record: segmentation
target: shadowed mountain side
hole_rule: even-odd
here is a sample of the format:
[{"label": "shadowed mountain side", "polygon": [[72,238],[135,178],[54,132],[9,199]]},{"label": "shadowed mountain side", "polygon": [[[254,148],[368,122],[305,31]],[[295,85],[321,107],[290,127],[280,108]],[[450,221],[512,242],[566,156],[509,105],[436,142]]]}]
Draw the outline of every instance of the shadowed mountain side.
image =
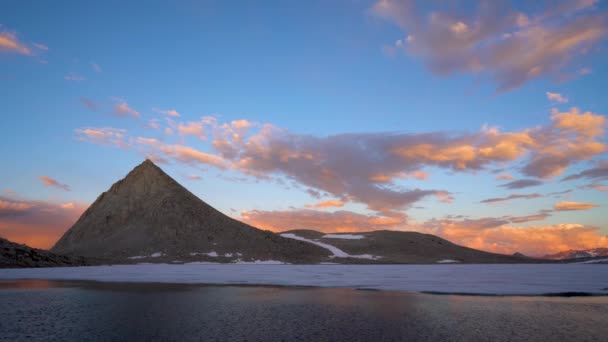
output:
[{"label": "shadowed mountain side", "polygon": [[351,235],[355,237],[364,236],[360,238],[327,238],[325,233],[312,230],[293,230],[285,232],[334,246],[351,255],[370,255],[381,256],[382,258],[375,260],[355,259],[348,259],[348,263],[431,263],[456,261],[462,263],[531,263],[548,262],[544,260],[535,259],[523,256],[506,255],[486,252],[454,244],[446,240],[433,235],[415,232],[393,231],[386,230],[360,233],[336,233],[329,236]]},{"label": "shadowed mountain side", "polygon": [[51,250],[56,253],[108,259],[116,262],[138,260],[154,257],[156,261],[206,259],[210,257],[227,256],[244,261],[261,260],[275,260],[296,263],[317,262],[326,258],[329,254],[327,250],[311,244],[282,237],[269,231],[264,231],[228,217],[207,204],[179,184],[150,161],[146,160],[134,169],[123,179],[117,182],[107,191],[101,194],[54,246]]},{"label": "shadowed mountain side", "polygon": [[80,266],[88,264],[83,258],[58,255],[48,251],[32,248],[26,245],[15,243],[0,237],[0,268],[40,267],[69,266]]}]

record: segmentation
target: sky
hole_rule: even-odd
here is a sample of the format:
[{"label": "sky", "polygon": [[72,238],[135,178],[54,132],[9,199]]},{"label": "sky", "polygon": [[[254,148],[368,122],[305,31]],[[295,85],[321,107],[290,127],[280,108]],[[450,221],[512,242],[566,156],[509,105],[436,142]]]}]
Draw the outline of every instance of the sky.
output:
[{"label": "sky", "polygon": [[585,0],[519,2],[427,1],[286,1],[242,2],[210,1],[89,2],[73,1],[48,2],[8,0],[0,13],[0,157],[0,237],[42,248],[49,248],[98,196],[148,157],[185,187],[221,212],[260,228],[272,230],[313,229],[328,232],[353,232],[385,229],[426,232],[466,246],[495,252],[543,255],[573,249],[608,247],[608,143],[606,139],[608,99],[607,1]]}]

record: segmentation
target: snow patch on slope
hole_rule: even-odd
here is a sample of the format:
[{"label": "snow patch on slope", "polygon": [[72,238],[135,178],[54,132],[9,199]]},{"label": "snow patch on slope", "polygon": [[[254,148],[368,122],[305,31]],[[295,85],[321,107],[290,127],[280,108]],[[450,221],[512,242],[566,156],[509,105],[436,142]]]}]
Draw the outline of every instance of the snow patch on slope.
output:
[{"label": "snow patch on slope", "polygon": [[608,263],[608,258],[604,258],[600,259],[597,259],[580,262],[573,263],[576,264],[586,264],[603,263]]},{"label": "snow patch on slope", "polygon": [[321,237],[324,238],[343,239],[356,239],[356,240],[365,238],[365,236],[364,235],[346,234],[327,234]]},{"label": "snow patch on slope", "polygon": [[304,238],[296,235],[292,233],[284,233],[279,235],[283,236],[282,237],[294,239],[314,244],[326,249],[330,251],[333,255],[329,257],[336,258],[350,258],[367,259],[376,260],[381,258],[381,256],[374,256],[369,254],[357,255],[351,255],[334,246],[324,243]]}]

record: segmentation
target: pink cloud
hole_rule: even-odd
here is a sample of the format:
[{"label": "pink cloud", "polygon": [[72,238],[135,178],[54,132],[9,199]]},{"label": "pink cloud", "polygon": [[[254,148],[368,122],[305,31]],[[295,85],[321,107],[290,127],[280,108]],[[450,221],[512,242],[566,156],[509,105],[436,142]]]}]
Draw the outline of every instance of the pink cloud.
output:
[{"label": "pink cloud", "polygon": [[114,98],[115,105],[114,103],[113,107],[114,113],[115,115],[123,117],[127,116],[131,116],[135,118],[139,118],[140,117],[140,113],[134,109],[130,107],[128,103],[124,100],[119,98]]},{"label": "pink cloud", "polygon": [[494,1],[479,3],[471,14],[457,9],[468,7],[463,4],[455,6],[440,2],[434,3],[434,7],[420,6],[415,0],[380,0],[372,8],[373,13],[398,25],[408,35],[406,40],[398,40],[394,47],[411,55],[422,59],[433,72],[443,75],[458,73],[474,73],[489,77],[495,81],[501,91],[518,87],[531,80],[543,76],[556,76],[574,60],[604,39],[607,33],[605,15],[594,10],[593,5],[581,6],[572,6],[574,1],[562,1],[555,4],[537,6],[539,13],[524,13],[509,7],[507,3]]},{"label": "pink cloud", "polygon": [[179,123],[177,127],[177,130],[180,135],[192,135],[200,137],[198,138],[202,138],[204,137],[203,132],[203,126],[202,122],[189,122],[185,124]]},{"label": "pink cloud", "polygon": [[83,141],[95,144],[104,145],[111,145],[122,148],[125,148],[129,146],[128,142],[125,141],[127,130],[108,127],[100,128],[88,127],[90,128],[86,128],[76,129],[75,132],[77,135],[76,140]]},{"label": "pink cloud", "polygon": [[45,186],[55,187],[66,191],[70,191],[70,187],[68,185],[60,183],[54,179],[47,176],[38,176],[38,177],[42,182]]},{"label": "pink cloud", "polygon": [[180,113],[175,110],[176,109],[162,110],[157,108],[153,108],[153,112],[154,111],[161,114],[175,117],[179,117],[181,116]]},{"label": "pink cloud", "polygon": [[[499,185],[509,189],[519,189],[543,184],[539,177],[546,178],[561,174],[571,165],[606,152],[604,137],[605,120],[602,115],[572,109],[565,113],[554,112],[549,124],[511,132],[502,132],[497,128],[485,126],[475,133],[436,132],[411,134],[403,133],[371,133],[341,134],[324,137],[297,134],[270,124],[259,124],[243,120],[221,123],[215,117],[204,117],[200,121],[184,123],[167,118],[168,128],[177,129],[183,134],[204,135],[210,142],[211,152],[183,144],[168,144],[158,140],[128,139],[139,142],[138,147],[150,155],[156,155],[191,165],[209,165],[240,172],[251,177],[266,180],[286,178],[303,187],[331,196],[343,202],[363,203],[368,209],[384,215],[391,212],[409,209],[414,203],[428,197],[447,203],[453,202],[453,196],[447,189],[423,189],[407,186],[409,178],[424,179],[429,175],[422,170],[428,167],[442,168],[455,172],[473,172],[512,162],[522,166],[521,172],[534,178],[515,180]],[[87,135],[100,133],[83,131]],[[105,135],[96,140],[104,141]]]}]

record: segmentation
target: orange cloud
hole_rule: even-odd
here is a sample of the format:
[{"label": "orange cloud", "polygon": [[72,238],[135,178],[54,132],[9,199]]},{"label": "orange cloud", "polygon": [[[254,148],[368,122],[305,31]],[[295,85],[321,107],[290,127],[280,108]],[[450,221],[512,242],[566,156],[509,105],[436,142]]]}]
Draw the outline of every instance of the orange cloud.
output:
[{"label": "orange cloud", "polygon": [[58,203],[42,201],[26,200],[19,198],[15,194],[10,197],[4,196],[0,196],[0,236],[19,243],[24,243],[32,247],[49,249],[58,239],[77,219],[84,211],[88,205],[74,202],[66,203]]},{"label": "orange cloud", "polygon": [[327,201],[323,201],[313,204],[307,204],[306,207],[309,208],[323,208],[340,207],[344,206],[344,202],[343,202],[339,200],[325,200]]},{"label": "orange cloud", "polygon": [[598,227],[591,227],[578,224],[561,224],[557,225],[525,227],[514,227],[506,225],[488,229],[479,230],[457,225],[443,228],[440,232],[440,236],[454,242],[473,248],[507,254],[518,252],[528,255],[537,256],[555,253],[566,250],[572,250],[604,247],[608,245],[608,237],[600,235]]},{"label": "orange cloud", "polygon": [[[33,54],[30,48],[23,43],[18,40],[15,33],[10,32],[6,31],[0,31],[0,52],[12,52],[25,55],[31,55]],[[1,25],[0,29],[2,29]]]},{"label": "orange cloud", "polygon": [[597,204],[588,203],[580,202],[559,202],[554,204],[554,209],[560,211],[567,211],[584,210],[588,210],[598,206]]},{"label": "orange cloud", "polygon": [[70,191],[70,187],[68,185],[60,183],[54,179],[47,176],[38,176],[38,178],[42,181],[44,185],[58,188],[66,191]]},{"label": "orange cloud", "polygon": [[28,203],[22,202],[12,202],[4,200],[0,200],[0,213],[25,211],[31,209],[32,205]]},{"label": "orange cloud", "polygon": [[554,126],[559,129],[568,131],[584,137],[593,138],[603,136],[607,121],[606,117],[589,112],[581,113],[579,109],[574,107],[568,112],[561,112],[554,110],[551,119],[554,120]]},{"label": "orange cloud", "polygon": [[146,145],[155,148],[157,153],[161,153],[163,156],[172,158],[178,161],[189,164],[196,163],[200,163],[210,165],[212,165],[221,169],[225,169],[228,167],[225,161],[222,157],[212,154],[206,153],[190,147],[182,145],[170,145],[162,143],[156,139],[150,138],[138,137],[135,141],[141,145]]},{"label": "orange cloud", "polygon": [[404,224],[407,216],[403,214],[393,217],[384,217],[380,216],[359,214],[349,211],[343,211],[327,212],[315,210],[303,209],[298,210],[282,211],[263,211],[259,210],[243,211],[239,219],[253,226],[272,231],[283,231],[295,229],[312,229],[324,232],[345,232],[366,231],[384,229],[394,229]]}]

